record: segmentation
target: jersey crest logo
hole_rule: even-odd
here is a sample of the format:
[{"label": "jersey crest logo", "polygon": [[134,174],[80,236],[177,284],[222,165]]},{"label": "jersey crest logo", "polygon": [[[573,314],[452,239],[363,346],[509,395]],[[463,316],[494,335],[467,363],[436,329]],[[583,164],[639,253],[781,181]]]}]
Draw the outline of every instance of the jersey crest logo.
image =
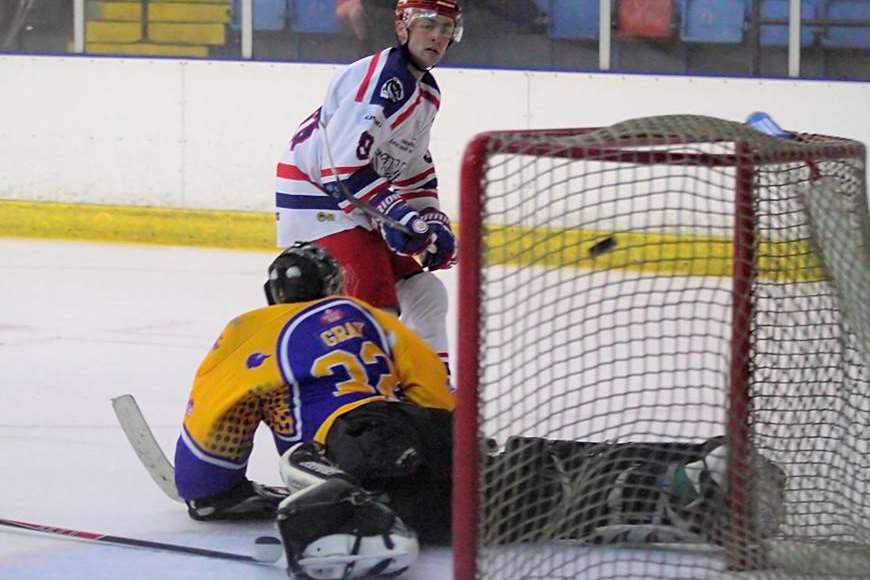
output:
[{"label": "jersey crest logo", "polygon": [[261,366],[264,361],[272,355],[262,354],[264,353],[255,352],[248,357],[246,361],[246,368],[251,369]]},{"label": "jersey crest logo", "polygon": [[326,324],[333,323],[343,318],[344,314],[340,310],[336,309],[327,309],[324,313],[320,315],[320,321]]},{"label": "jersey crest logo", "polygon": [[381,97],[392,102],[400,102],[404,97],[404,90],[401,81],[396,77],[392,77],[383,84],[380,93]]}]

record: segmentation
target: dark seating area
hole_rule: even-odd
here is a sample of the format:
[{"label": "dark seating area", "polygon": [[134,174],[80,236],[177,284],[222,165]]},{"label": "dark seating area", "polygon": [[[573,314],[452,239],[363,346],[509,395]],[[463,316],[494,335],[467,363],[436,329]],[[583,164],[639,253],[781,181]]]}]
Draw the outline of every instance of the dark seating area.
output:
[{"label": "dark seating area", "polygon": [[[611,44],[611,70],[627,72],[782,77],[787,76],[790,0],[610,0]],[[463,0],[466,37],[449,52],[444,65],[496,69],[591,71],[599,70],[600,0]],[[303,62],[350,62],[392,42],[392,12],[396,0],[364,0],[366,38],[336,16],[337,0],[253,0],[253,58],[257,60]],[[811,78],[870,79],[870,0],[801,0],[801,76]],[[46,3],[38,3],[17,38],[7,39],[5,52],[47,53],[68,50],[72,33],[71,10],[65,9],[47,20]],[[234,59],[241,57],[241,0],[198,0],[200,6],[223,3],[230,9],[225,42],[212,44],[207,57]],[[94,0],[87,5],[98,9],[121,8],[122,3]]]},{"label": "dark seating area", "polygon": [[[786,76],[784,52],[788,45],[789,0],[611,0],[613,69],[643,72],[689,73],[777,76]],[[599,0],[465,0],[466,39],[451,50],[445,65],[495,68],[523,68],[553,70],[594,70],[598,67]],[[363,53],[347,53],[354,39],[335,17],[335,0],[255,0],[255,30],[265,39],[276,31],[284,31],[278,46],[269,41],[270,50],[259,50],[257,58],[281,60],[347,60]],[[870,51],[870,0],[801,0],[802,25],[800,39],[807,76],[827,77],[829,68],[839,71],[835,77],[870,78],[870,64],[851,57],[853,51]],[[384,42],[390,40],[388,25],[379,38]],[[267,22],[267,15],[282,22]]]},{"label": "dark seating area", "polygon": [[870,0],[830,0],[823,3],[820,16],[831,23],[824,28],[821,40],[823,46],[829,48],[854,48],[866,50],[870,50]]}]

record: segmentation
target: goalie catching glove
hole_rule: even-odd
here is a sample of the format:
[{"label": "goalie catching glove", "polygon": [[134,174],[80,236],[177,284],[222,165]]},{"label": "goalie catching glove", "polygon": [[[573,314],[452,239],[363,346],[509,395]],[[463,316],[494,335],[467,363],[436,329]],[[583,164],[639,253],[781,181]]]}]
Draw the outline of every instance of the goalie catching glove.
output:
[{"label": "goalie catching glove", "polygon": [[414,563],[420,551],[416,536],[391,509],[353,482],[351,478],[326,458],[322,446],[314,441],[295,445],[283,455],[280,461],[281,475],[290,490],[298,490],[282,501],[279,507],[277,521],[288,564],[288,570],[295,578],[324,580],[398,575]]}]

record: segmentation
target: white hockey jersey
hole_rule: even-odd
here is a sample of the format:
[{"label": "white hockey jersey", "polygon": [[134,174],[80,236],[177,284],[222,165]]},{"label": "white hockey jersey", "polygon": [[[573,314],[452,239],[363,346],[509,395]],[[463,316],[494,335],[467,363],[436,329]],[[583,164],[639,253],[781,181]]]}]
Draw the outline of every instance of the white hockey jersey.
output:
[{"label": "white hockey jersey", "polygon": [[340,180],[349,193],[364,202],[388,188],[400,194],[415,208],[438,207],[437,180],[433,163],[428,151],[430,130],[440,104],[440,93],[432,74],[426,73],[418,82],[408,69],[406,53],[401,47],[392,47],[351,64],[331,81],[323,105],[303,121],[285,149],[277,168],[276,191],[277,242],[282,248],[301,240],[313,240],[358,226],[371,229],[375,226],[365,215],[344,199],[331,197],[325,190]]}]

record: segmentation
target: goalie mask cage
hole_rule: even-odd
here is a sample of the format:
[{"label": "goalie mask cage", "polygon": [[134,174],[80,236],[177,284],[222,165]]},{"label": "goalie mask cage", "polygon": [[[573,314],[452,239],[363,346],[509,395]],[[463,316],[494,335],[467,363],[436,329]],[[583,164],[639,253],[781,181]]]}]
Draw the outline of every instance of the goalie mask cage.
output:
[{"label": "goalie mask cage", "polygon": [[[454,567],[456,580],[475,578],[791,578],[795,571],[817,576],[870,577],[870,372],[870,250],[864,146],[846,139],[799,132],[790,140],[776,139],[731,121],[689,115],[645,118],[596,129],[491,132],[477,136],[465,150],[461,176],[459,344],[454,475]],[[496,471],[487,467],[512,437],[531,437],[605,445],[624,442],[698,442],[724,434],[728,449],[723,496],[708,511],[718,514],[698,542],[698,536],[646,536],[615,543],[596,537],[570,509],[608,502],[608,490],[572,477],[551,502],[539,488],[541,462],[525,456]],[[752,460],[753,450],[780,466],[787,476],[784,494],[772,493]]]}]

